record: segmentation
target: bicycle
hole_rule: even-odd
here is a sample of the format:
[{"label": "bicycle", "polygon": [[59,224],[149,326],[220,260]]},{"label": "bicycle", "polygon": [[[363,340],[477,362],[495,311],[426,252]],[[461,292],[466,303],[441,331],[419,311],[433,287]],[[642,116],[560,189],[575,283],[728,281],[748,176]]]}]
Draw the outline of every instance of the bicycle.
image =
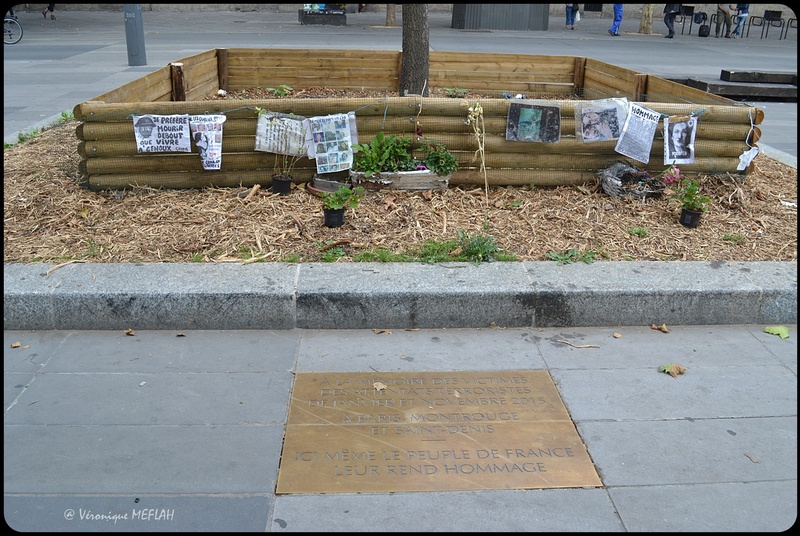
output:
[{"label": "bicycle", "polygon": [[14,18],[8,17],[4,17],[4,44],[15,44],[19,42],[23,35],[23,29],[20,23]]}]

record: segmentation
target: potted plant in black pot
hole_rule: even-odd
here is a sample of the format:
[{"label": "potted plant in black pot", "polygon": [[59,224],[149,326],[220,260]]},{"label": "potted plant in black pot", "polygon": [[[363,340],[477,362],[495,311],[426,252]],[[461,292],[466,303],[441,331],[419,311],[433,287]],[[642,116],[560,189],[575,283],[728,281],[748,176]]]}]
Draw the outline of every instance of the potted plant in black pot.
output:
[{"label": "potted plant in black pot", "polygon": [[303,117],[292,114],[280,114],[258,109],[259,119],[256,136],[256,150],[274,153],[275,158],[272,174],[272,191],[280,195],[289,195],[294,180],[293,171],[300,159],[308,154],[305,139],[306,129]]},{"label": "potted plant in black pot", "polygon": [[356,208],[365,194],[365,189],[359,186],[351,188],[343,183],[338,189],[332,192],[322,192],[324,223],[325,227],[336,227],[344,225],[345,207]]},{"label": "potted plant in black pot", "polygon": [[418,190],[441,189],[447,188],[450,176],[459,167],[455,157],[443,144],[432,141],[427,142],[421,147],[424,155],[421,161],[412,155],[411,142],[410,138],[378,132],[368,143],[353,145],[353,163],[350,173],[350,179],[353,184],[363,185],[371,189],[395,189]]},{"label": "potted plant in black pot", "polygon": [[684,226],[693,228],[699,225],[702,213],[707,210],[707,205],[711,202],[710,198],[702,194],[698,180],[682,179],[670,186],[674,192],[672,196],[680,202],[681,213],[678,221]]}]

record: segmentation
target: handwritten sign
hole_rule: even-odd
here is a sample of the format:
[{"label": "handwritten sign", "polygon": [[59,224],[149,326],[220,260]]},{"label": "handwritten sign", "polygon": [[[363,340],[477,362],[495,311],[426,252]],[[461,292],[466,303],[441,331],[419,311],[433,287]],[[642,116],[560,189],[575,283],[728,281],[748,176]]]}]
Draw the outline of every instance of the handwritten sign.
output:
[{"label": "handwritten sign", "polygon": [[191,152],[189,132],[189,115],[133,115],[133,120],[137,151],[141,153],[168,152]]}]

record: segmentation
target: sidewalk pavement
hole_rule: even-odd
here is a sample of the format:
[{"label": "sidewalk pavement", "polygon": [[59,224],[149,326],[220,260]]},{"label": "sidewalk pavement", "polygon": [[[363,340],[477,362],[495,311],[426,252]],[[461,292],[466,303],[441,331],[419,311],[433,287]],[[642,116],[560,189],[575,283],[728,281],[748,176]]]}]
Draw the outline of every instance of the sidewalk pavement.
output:
[{"label": "sidewalk pavement", "polygon": [[[794,525],[797,515],[797,263],[597,263],[593,264],[515,263],[428,265],[367,264],[142,265],[74,264],[65,266],[4,264],[4,515],[10,529],[28,531],[783,531]],[[604,485],[596,488],[275,495],[295,372],[506,371],[510,370],[548,370]],[[380,48],[400,46],[400,28],[381,28],[379,14],[348,14],[348,27],[298,26],[293,14],[145,13],[148,67],[127,67],[122,13],[61,11],[57,22],[21,16],[26,32],[20,44],[4,48],[5,134],[59,116],[60,112],[177,59],[211,48],[238,46]],[[431,46],[437,50],[587,55],[645,72],[718,76],[720,69],[796,70],[796,39],[723,41],[679,35],[674,41],[630,34],[639,22],[623,20],[623,38],[607,36],[608,20],[585,18],[575,32],[563,32],[560,19],[552,18],[549,32],[466,32],[449,29],[449,17],[431,16]],[[782,154],[796,157],[796,104],[779,105],[790,111],[766,125],[781,133]],[[687,373],[674,378],[657,370],[666,363],[683,364]],[[786,324],[788,340],[762,331],[771,324]],[[650,323],[669,326],[669,334],[650,328]]]},{"label": "sidewalk pavement", "polygon": [[[797,515],[797,329],[791,325],[788,340],[763,332],[763,325],[673,326],[668,334],[646,326],[549,328],[401,330],[136,330],[132,336],[119,331],[4,331],[4,516],[10,528],[20,531],[129,531],[500,532],[599,531],[622,532],[775,532],[792,528]],[[545,370],[550,374],[602,481],[602,487],[528,490],[493,490],[381,493],[275,494],[293,379],[296,372],[403,372]],[[674,378],[657,370],[668,362],[682,364],[687,372]]]}]

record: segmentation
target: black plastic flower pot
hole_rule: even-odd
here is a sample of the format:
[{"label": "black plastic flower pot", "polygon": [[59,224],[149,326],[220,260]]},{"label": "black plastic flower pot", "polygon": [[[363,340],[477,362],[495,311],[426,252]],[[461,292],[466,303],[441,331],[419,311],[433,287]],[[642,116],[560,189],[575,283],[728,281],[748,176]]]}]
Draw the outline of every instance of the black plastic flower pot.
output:
[{"label": "black plastic flower pot", "polygon": [[345,208],[337,209],[333,209],[323,208],[324,220],[324,225],[327,227],[338,227],[344,224]]},{"label": "black plastic flower pot", "polygon": [[283,180],[277,179],[273,177],[272,186],[272,192],[281,195],[287,195],[290,193],[291,189],[292,180]]},{"label": "black plastic flower pot", "polygon": [[681,209],[681,213],[679,219],[680,224],[692,228],[698,227],[700,220],[702,212],[685,209]]}]

